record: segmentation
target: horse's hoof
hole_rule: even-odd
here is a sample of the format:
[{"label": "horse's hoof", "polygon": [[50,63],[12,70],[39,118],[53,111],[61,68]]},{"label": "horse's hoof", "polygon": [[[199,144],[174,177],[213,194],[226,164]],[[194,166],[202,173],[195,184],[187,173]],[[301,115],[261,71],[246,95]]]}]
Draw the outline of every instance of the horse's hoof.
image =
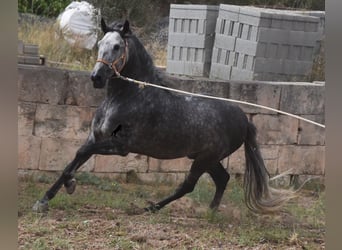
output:
[{"label": "horse's hoof", "polygon": [[48,203],[49,202],[45,201],[38,200],[34,205],[32,208],[33,211],[39,213],[43,213],[48,211]]},{"label": "horse's hoof", "polygon": [[70,194],[74,193],[74,192],[76,188],[76,179],[74,178],[72,179],[67,181],[64,185],[68,194]]}]

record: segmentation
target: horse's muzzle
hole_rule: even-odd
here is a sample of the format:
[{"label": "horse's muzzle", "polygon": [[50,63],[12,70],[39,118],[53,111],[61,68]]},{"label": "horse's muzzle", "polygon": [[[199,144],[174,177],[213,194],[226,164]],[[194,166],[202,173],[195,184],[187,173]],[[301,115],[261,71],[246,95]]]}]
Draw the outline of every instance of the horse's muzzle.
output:
[{"label": "horse's muzzle", "polygon": [[91,79],[93,82],[94,89],[95,88],[103,88],[105,86],[105,82],[103,78],[99,75],[94,73],[91,74]]}]

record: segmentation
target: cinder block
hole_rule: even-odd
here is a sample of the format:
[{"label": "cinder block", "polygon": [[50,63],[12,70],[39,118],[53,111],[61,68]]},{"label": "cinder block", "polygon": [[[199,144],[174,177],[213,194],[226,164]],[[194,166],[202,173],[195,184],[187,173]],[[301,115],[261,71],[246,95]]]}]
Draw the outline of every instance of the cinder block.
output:
[{"label": "cinder block", "polygon": [[97,172],[106,172],[125,173],[131,170],[133,170],[138,173],[146,173],[148,170],[148,160],[147,156],[140,155],[138,154],[131,153],[124,157],[115,155],[96,155],[95,158],[95,166],[94,171]]},{"label": "cinder block", "polygon": [[55,137],[73,139],[87,139],[90,129],[91,122],[95,109],[89,108],[84,107],[84,108],[74,106],[64,105],[54,105],[40,104],[37,105],[35,121],[34,130],[34,135],[44,137]]},{"label": "cinder block", "polygon": [[[210,63],[212,55],[212,49],[214,41],[214,36],[216,21],[218,14],[218,6],[200,5],[179,5],[171,4],[168,49],[167,73],[176,74],[185,74],[195,76],[208,76],[210,69]],[[195,67],[193,69],[188,67]]]},{"label": "cinder block", "polygon": [[[83,144],[85,140],[77,140],[57,138],[42,138],[41,154],[40,156],[39,169],[49,171],[63,171],[67,164],[71,162],[75,156],[77,151]],[[94,157],[91,157],[80,169],[79,171],[86,171],[91,172],[94,168]]]},{"label": "cinder block", "polygon": [[219,18],[221,18],[227,20],[238,21],[240,9],[240,6],[235,5],[221,4],[219,6]]},{"label": "cinder block", "polygon": [[229,80],[231,75],[231,69],[232,67],[228,65],[215,63],[216,62],[212,62],[211,67],[210,74],[210,78],[213,79],[222,79]]},{"label": "cinder block", "polygon": [[236,42],[235,51],[240,53],[243,54],[254,56],[256,55],[258,46],[258,43],[256,42],[243,39],[236,39]]},{"label": "cinder block", "polygon": [[39,51],[38,45],[26,44],[24,44],[23,53],[26,55],[38,56],[39,55],[38,51]]},{"label": "cinder block", "polygon": [[318,175],[324,175],[325,170],[325,146],[280,146],[279,151],[279,156],[278,167],[280,173],[284,172],[292,168],[291,174],[296,174],[303,175],[301,174]]},{"label": "cinder block", "polygon": [[23,136],[19,135],[18,138],[18,169],[38,169],[39,165],[40,154],[41,146],[41,139],[40,137],[32,136]]},{"label": "cinder block", "polygon": [[231,80],[240,80],[245,81],[254,79],[253,78],[253,72],[249,70],[239,69],[235,67],[232,67],[231,74]]},{"label": "cinder block", "polygon": [[252,120],[256,127],[258,132],[257,137],[257,141],[262,144],[278,145],[289,144],[297,144],[298,127],[299,123],[297,119],[282,115],[265,115],[259,114],[254,116],[253,116]]},{"label": "cinder block", "polygon": [[217,34],[215,38],[214,48],[222,48],[233,51],[235,50],[236,40],[236,38],[231,36],[224,36],[221,34]]}]

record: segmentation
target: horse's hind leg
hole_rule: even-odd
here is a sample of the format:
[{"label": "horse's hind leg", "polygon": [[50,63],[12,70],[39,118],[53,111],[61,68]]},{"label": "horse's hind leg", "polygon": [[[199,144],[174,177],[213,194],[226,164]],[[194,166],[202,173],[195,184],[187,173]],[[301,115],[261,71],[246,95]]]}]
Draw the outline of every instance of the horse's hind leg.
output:
[{"label": "horse's hind leg", "polygon": [[211,210],[212,209],[217,209],[220,203],[227,184],[230,178],[230,176],[224,168],[221,163],[218,163],[215,165],[207,171],[215,183],[216,189],[215,195],[210,205]]},{"label": "horse's hind leg", "polygon": [[208,161],[202,157],[195,159],[192,165],[189,173],[185,180],[176,190],[172,195],[153,205],[149,207],[145,208],[145,211],[155,211],[159,210],[171,202],[184,196],[184,195],[193,191],[196,184],[198,180],[204,172],[208,171],[208,166],[212,165],[212,161]]}]

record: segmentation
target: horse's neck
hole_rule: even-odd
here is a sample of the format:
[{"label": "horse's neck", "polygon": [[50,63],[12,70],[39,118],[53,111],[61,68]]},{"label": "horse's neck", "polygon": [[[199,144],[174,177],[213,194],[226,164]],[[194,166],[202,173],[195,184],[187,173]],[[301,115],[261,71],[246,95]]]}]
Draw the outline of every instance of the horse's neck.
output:
[{"label": "horse's neck", "polygon": [[131,96],[135,95],[138,91],[138,87],[133,83],[128,82],[117,78],[112,78],[114,79],[109,80],[107,87],[107,98],[123,99],[127,99]]}]

